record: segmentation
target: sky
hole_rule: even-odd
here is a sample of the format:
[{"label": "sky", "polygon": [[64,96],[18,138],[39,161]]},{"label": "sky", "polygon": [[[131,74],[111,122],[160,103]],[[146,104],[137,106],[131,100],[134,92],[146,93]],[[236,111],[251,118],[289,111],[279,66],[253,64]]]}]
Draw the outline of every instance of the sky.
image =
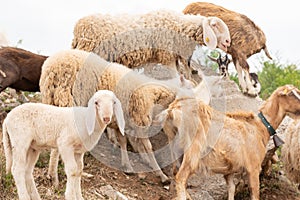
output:
[{"label": "sky", "polygon": [[[125,13],[144,13],[163,8],[180,12],[189,4],[196,1],[186,0],[175,1],[173,0],[110,0],[62,0],[9,0],[2,4],[0,10],[0,32],[4,32],[11,46],[15,46],[20,39],[23,42],[18,47],[37,53],[46,55],[50,55],[62,50],[71,48],[71,44],[73,36],[73,29],[76,22],[81,18],[88,15],[98,13],[116,14]],[[275,59],[279,59],[280,63],[284,63],[297,64],[299,68],[300,58],[298,51],[300,42],[300,14],[298,6],[296,6],[297,1],[291,0],[280,1],[262,0],[236,1],[238,0],[208,0],[207,2],[213,3],[246,15],[260,27],[264,32],[266,36],[268,50]],[[267,59],[263,52],[248,58],[249,65],[257,65],[257,59],[262,58],[267,61]]]}]

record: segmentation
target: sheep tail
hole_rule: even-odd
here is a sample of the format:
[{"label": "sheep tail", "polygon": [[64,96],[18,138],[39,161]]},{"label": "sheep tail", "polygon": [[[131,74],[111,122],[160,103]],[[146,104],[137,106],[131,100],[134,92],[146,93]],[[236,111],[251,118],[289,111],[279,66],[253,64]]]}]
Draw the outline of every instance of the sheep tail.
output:
[{"label": "sheep tail", "polygon": [[264,50],[267,57],[272,60],[272,59],[271,55],[270,55],[268,50],[266,46],[262,49]]},{"label": "sheep tail", "polygon": [[4,151],[6,159],[6,174],[11,173],[12,163],[12,149],[9,136],[8,133],[5,121],[4,120],[2,129],[3,131],[3,141]]}]

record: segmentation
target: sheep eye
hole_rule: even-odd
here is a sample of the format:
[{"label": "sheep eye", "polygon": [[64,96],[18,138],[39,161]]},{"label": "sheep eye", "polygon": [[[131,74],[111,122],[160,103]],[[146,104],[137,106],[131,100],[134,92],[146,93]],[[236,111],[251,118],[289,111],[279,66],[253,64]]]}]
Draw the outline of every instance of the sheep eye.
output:
[{"label": "sheep eye", "polygon": [[116,104],[116,101],[112,102],[115,104]]},{"label": "sheep eye", "polygon": [[98,102],[95,102],[95,105],[98,105]]}]

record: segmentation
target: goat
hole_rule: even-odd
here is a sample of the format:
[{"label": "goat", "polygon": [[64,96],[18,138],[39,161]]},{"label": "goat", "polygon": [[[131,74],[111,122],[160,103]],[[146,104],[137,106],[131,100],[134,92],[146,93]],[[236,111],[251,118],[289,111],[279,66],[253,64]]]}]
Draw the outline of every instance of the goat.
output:
[{"label": "goat", "polygon": [[[208,56],[209,59],[217,63],[218,65],[219,72],[221,76],[225,77],[229,77],[228,68],[228,66],[232,61],[228,56],[226,53],[225,56],[221,56],[220,52],[217,58],[215,58],[209,55]],[[261,85],[258,79],[258,75],[257,74],[252,72],[253,73],[249,73],[250,79],[250,81],[253,87],[256,94],[260,94],[261,89]],[[246,78],[244,75],[244,79],[246,82]]]},{"label": "goat", "polygon": [[122,134],[124,134],[125,121],[121,104],[113,92],[106,90],[98,90],[90,99],[88,103],[88,107],[60,107],[39,103],[25,103],[13,109],[7,116],[3,123],[3,137],[4,149],[6,160],[6,173],[12,172],[16,185],[19,198],[23,200],[40,199],[39,195],[34,182],[33,174],[34,166],[42,149],[49,148],[57,148],[64,162],[67,180],[65,196],[67,200],[82,200],[81,188],[80,184],[83,167],[83,157],[85,152],[90,150],[96,145],[107,125],[111,122],[113,114],[115,114],[118,126]]},{"label": "goat", "polygon": [[[190,197],[186,190],[186,186],[189,176],[199,170],[203,173],[208,172],[223,174],[228,187],[228,200],[234,200],[235,186],[233,181],[234,173],[240,172],[243,168],[246,170],[249,180],[252,200],[259,200],[259,174],[261,169],[261,165],[266,152],[266,146],[270,137],[269,129],[263,124],[262,119],[250,112],[240,112],[223,114],[213,109],[199,100],[191,98],[182,98],[170,104],[168,108],[155,117],[157,121],[165,123],[171,123],[178,131],[177,140],[178,148],[184,153],[183,160],[178,172],[175,177],[177,199],[185,199]],[[264,115],[270,126],[276,129],[287,114],[293,118],[300,117],[300,90],[291,85],[286,85],[276,89],[273,93],[264,103],[258,111]]]},{"label": "goat", "polygon": [[39,83],[41,72],[42,65],[48,56],[45,56],[33,53],[20,48],[10,47],[2,47],[0,50],[0,92],[4,90],[8,87],[18,90],[26,91],[35,92],[41,91],[39,89]]}]

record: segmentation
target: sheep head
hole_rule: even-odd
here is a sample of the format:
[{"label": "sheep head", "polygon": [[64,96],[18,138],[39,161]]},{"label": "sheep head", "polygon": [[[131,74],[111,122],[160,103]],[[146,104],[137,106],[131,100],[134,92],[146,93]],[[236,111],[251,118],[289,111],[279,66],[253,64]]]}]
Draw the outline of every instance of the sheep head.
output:
[{"label": "sheep head", "polygon": [[103,124],[108,125],[112,120],[113,113],[114,114],[115,114],[117,122],[120,132],[124,135],[125,122],[122,108],[121,103],[119,100],[112,91],[106,90],[98,90],[92,97],[89,101],[88,104],[86,122],[88,133],[90,135],[93,133],[95,126],[96,121],[99,120]]},{"label": "sheep head", "polygon": [[226,52],[227,52],[227,48],[229,47],[231,42],[230,33],[228,28],[224,21],[219,18],[215,17],[208,17],[203,20],[203,39],[208,48],[213,49],[217,47]]}]

